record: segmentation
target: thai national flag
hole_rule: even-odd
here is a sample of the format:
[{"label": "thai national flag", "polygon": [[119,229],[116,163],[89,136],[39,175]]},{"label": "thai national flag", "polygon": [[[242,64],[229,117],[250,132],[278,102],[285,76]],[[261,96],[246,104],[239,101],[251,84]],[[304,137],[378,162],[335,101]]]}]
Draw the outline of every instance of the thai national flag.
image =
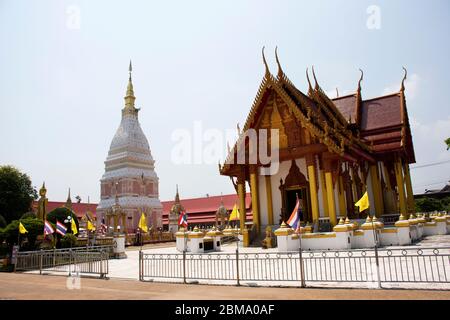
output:
[{"label": "thai national flag", "polygon": [[187,215],[185,211],[182,211],[180,214],[178,222],[179,227],[180,226],[182,226],[186,228],[188,225],[187,219]]},{"label": "thai national flag", "polygon": [[57,220],[56,227],[56,232],[62,235],[63,236],[65,235],[67,231],[67,227],[63,224],[58,221]]},{"label": "thai national flag", "polygon": [[297,198],[296,206],[295,207],[290,217],[287,222],[287,224],[293,228],[295,230],[298,228],[300,221],[301,210],[300,205],[300,199]]},{"label": "thai national flag", "polygon": [[50,223],[46,220],[45,219],[44,230],[44,236],[48,235],[49,234],[53,234],[55,231]]}]

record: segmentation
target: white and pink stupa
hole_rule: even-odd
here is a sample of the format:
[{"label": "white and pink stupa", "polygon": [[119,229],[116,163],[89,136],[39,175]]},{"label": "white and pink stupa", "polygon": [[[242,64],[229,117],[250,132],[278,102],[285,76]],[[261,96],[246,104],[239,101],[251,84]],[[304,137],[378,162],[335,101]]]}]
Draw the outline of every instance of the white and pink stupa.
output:
[{"label": "white and pink stupa", "polygon": [[111,143],[105,163],[105,172],[101,179],[101,199],[97,208],[97,221],[99,225],[103,222],[108,225],[107,217],[119,206],[124,215],[123,219],[118,219],[120,231],[135,232],[142,212],[146,213],[148,226],[156,229],[162,226],[162,205],[159,199],[158,184],[158,177],[154,169],[154,161],[150,150],[148,141],[138,121],[139,108],[135,108],[135,99],[131,75],[132,68],[130,63],[130,74],[125,98],[125,106],[122,110],[122,117],[120,125]]}]

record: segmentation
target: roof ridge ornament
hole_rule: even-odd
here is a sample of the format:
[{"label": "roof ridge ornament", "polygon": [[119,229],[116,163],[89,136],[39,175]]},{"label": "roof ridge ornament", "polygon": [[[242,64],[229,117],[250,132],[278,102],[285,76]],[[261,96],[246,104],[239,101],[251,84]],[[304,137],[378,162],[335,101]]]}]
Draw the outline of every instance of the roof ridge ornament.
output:
[{"label": "roof ridge ornament", "polygon": [[310,80],[308,70],[308,68],[306,68],[306,76],[309,88],[308,89],[308,94],[311,95],[313,90]]},{"label": "roof ridge ornament", "polygon": [[404,71],[404,76],[402,80],[401,85],[400,91],[402,92],[406,89],[405,88],[404,84],[407,77],[407,70],[404,66],[402,67]]},{"label": "roof ridge ornament", "polygon": [[277,76],[280,78],[282,78],[284,74],[284,73],[281,66],[278,56],[277,51],[277,45],[275,49],[275,54],[276,60],[278,67],[278,72]]},{"label": "roof ridge ornament", "polygon": [[312,66],[312,70],[313,76],[315,83],[315,89],[318,90],[319,88],[318,82],[315,74],[314,67],[315,66]]},{"label": "roof ridge ornament", "polygon": [[361,83],[363,79],[364,74],[362,69],[359,69],[359,70],[361,73],[360,80],[359,78],[358,85],[358,91],[360,94],[361,88]]},{"label": "roof ridge ornament", "polygon": [[270,75],[269,67],[268,66],[265,56],[264,52],[265,46],[262,47],[262,52],[263,62],[265,66],[265,72],[266,76]]}]

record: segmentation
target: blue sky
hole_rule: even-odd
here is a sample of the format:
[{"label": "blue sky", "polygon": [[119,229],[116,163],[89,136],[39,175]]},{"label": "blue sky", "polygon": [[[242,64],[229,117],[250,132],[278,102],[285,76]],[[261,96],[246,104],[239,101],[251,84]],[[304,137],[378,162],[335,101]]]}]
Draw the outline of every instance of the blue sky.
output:
[{"label": "blue sky", "polygon": [[[12,164],[31,175],[34,185],[39,187],[45,179],[50,200],[65,200],[69,187],[86,202],[88,195],[93,203],[99,199],[99,183],[110,142],[120,122],[120,113],[126,88],[128,61],[133,60],[133,78],[142,127],[148,138],[160,180],[160,199],[172,199],[178,182],[182,198],[234,192],[229,179],[218,174],[217,164],[175,165],[171,160],[172,132],[177,129],[193,130],[195,120],[201,121],[204,128],[235,129],[237,121],[243,125],[264,72],[260,50],[264,44],[271,72],[276,73],[273,50],[277,44],[284,71],[301,90],[306,90],[305,68],[314,64],[322,88],[332,93],[338,87],[341,94],[355,90],[359,76],[358,68],[364,69],[363,97],[367,98],[398,90],[403,74],[402,65],[408,68],[408,80],[406,86],[407,103],[418,165],[450,160],[450,151],[445,150],[443,139],[450,136],[450,109],[448,101],[450,65],[449,58],[450,3],[446,1],[110,1],[46,1],[0,0],[0,164]],[[439,187],[450,179],[450,162],[442,165],[412,169],[413,185],[416,192]],[[380,13],[380,29],[369,29],[366,24],[372,15],[366,11],[372,5],[376,5]],[[72,21],[74,10],[80,13],[79,27]]]}]

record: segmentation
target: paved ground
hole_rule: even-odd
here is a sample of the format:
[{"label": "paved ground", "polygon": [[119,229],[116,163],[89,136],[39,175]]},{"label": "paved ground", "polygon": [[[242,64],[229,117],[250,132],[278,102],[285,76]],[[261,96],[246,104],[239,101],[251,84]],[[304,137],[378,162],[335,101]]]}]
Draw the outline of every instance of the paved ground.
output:
[{"label": "paved ground", "polygon": [[345,300],[360,299],[371,300],[404,299],[450,300],[450,291],[424,290],[380,290],[358,289],[317,289],[246,287],[226,286],[149,283],[132,280],[124,280],[114,279],[106,280],[86,278],[80,279],[79,289],[74,289],[70,278],[63,276],[44,276],[28,274],[0,273],[0,299],[37,299],[41,300],[62,299],[84,299],[88,300],[97,299],[152,299],[173,300],[196,299],[228,300],[233,299],[259,299],[263,300],[284,299],[309,300],[323,299],[328,300]]}]

